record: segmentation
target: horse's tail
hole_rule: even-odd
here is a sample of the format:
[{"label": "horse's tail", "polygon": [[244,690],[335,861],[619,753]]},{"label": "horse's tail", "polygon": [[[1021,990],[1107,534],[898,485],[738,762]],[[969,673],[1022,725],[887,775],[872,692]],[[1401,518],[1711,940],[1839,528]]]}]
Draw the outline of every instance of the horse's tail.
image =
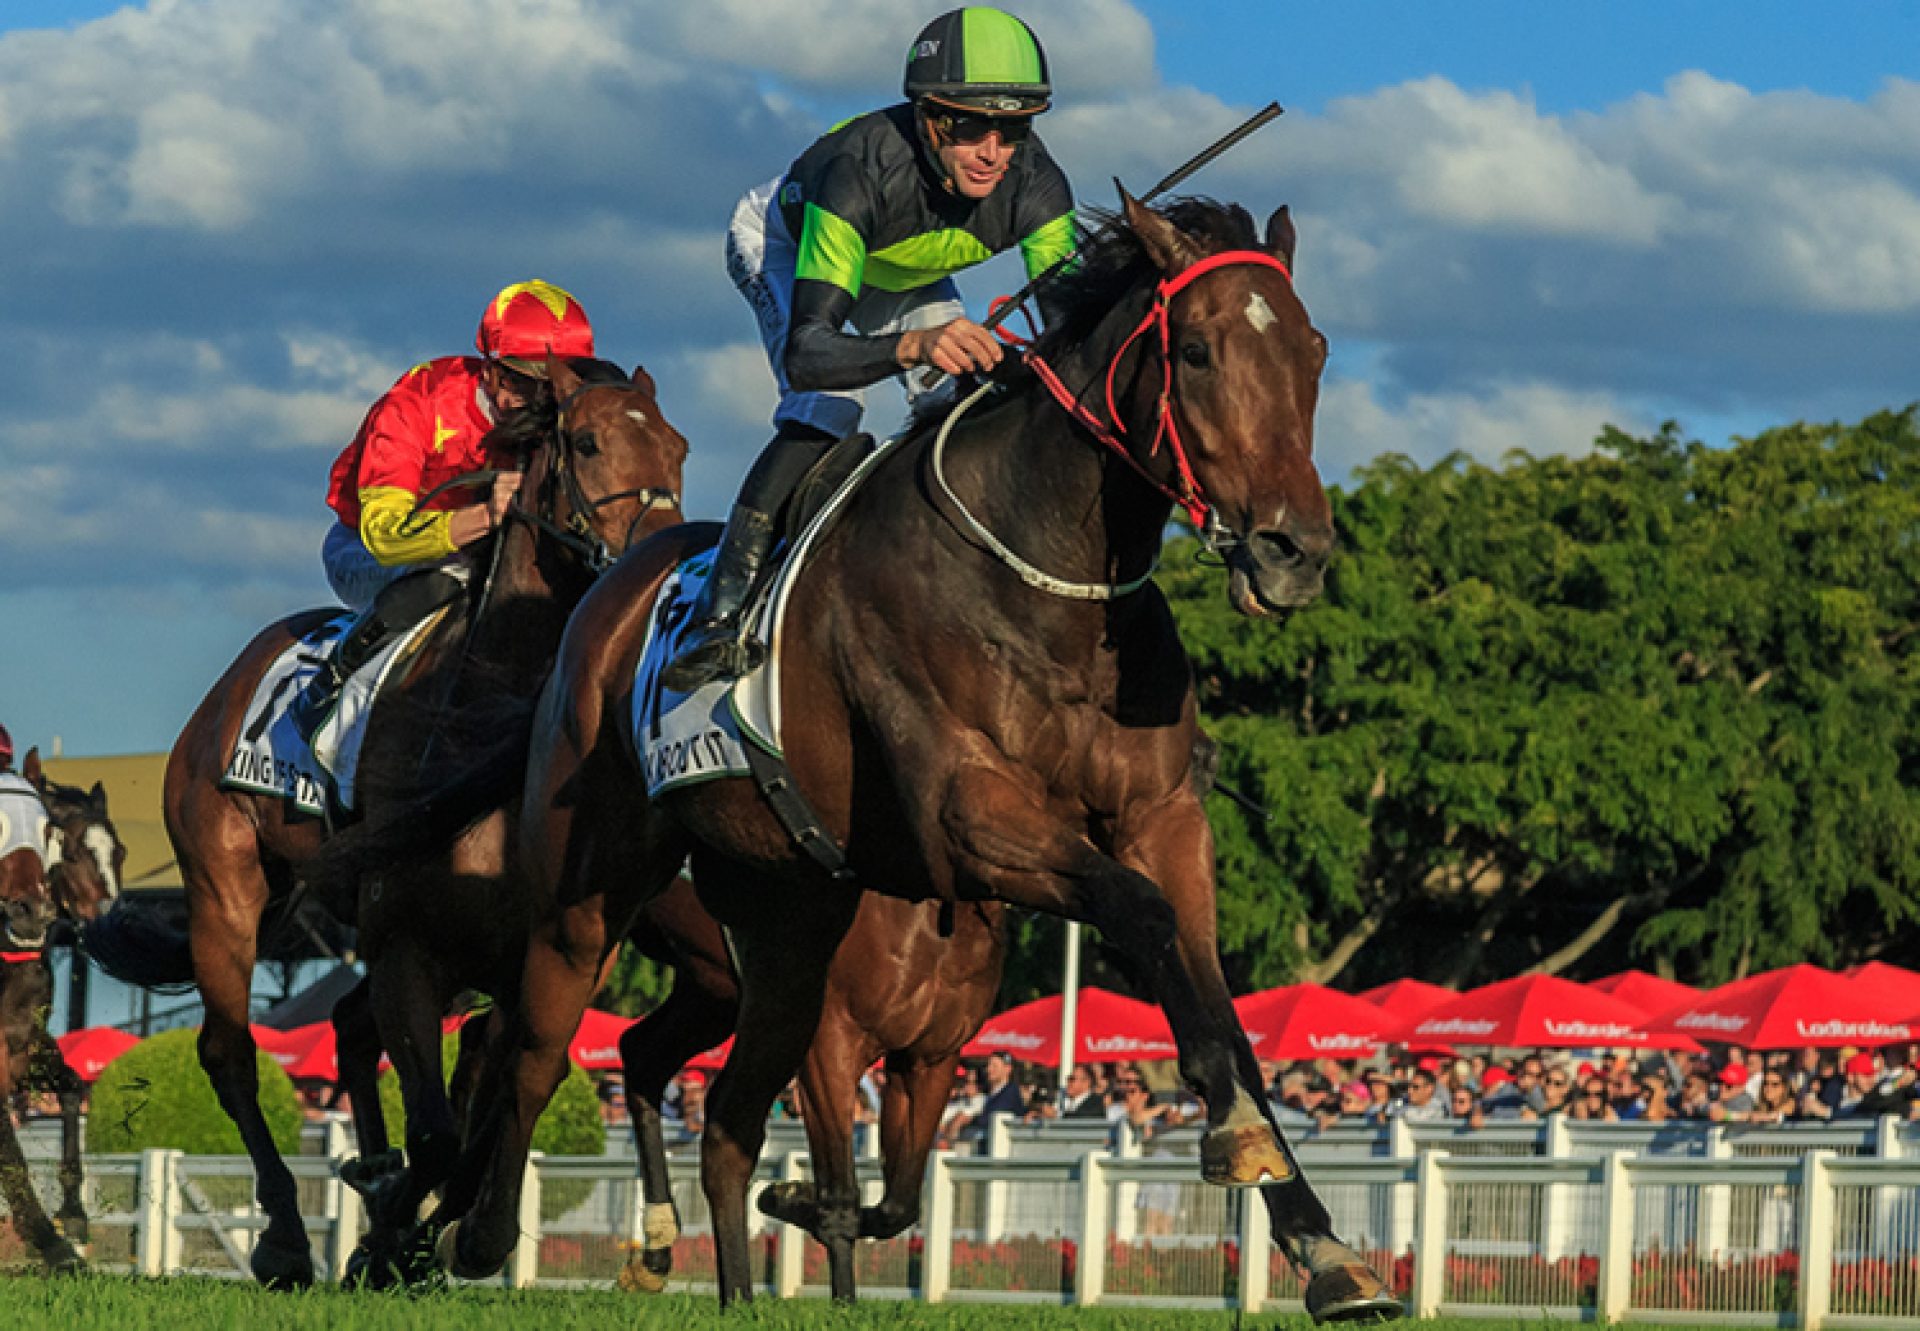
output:
[{"label": "horse's tail", "polygon": [[457,749],[445,754],[454,776],[436,786],[364,801],[380,812],[330,837],[316,857],[301,866],[300,877],[323,899],[354,900],[360,880],[371,874],[385,874],[439,855],[472,827],[518,799],[523,786],[538,697],[515,696],[492,699],[465,707]]},{"label": "horse's tail", "polygon": [[167,907],[120,898],[108,911],[80,928],[81,944],[89,958],[110,976],[128,985],[149,989],[189,985],[195,977],[188,932]]}]

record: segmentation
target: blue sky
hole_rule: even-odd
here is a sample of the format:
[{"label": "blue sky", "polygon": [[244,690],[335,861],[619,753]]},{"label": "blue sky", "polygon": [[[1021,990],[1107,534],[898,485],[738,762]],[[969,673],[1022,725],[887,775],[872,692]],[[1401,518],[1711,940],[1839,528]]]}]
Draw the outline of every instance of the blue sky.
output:
[{"label": "blue sky", "polygon": [[[718,517],[765,431],[772,390],[745,310],[720,271],[720,231],[735,196],[775,172],[830,119],[892,97],[899,49],[939,4],[868,0],[414,0],[180,0],[139,6],[6,0],[0,15],[0,394],[0,568],[0,719],[19,740],[92,755],[162,749],[248,636],[271,619],[326,599],[318,568],[325,470],[371,400],[412,362],[465,349],[481,302],[503,283],[539,274],[573,289],[594,316],[603,352],[654,371],[666,412],[690,439],[688,512]],[[1106,203],[1112,174],[1140,189],[1269,98],[1289,114],[1193,182],[1263,213],[1289,201],[1301,228],[1300,290],[1336,348],[1319,421],[1319,455],[1330,481],[1387,450],[1430,461],[1458,448],[1493,463],[1509,449],[1580,452],[1607,422],[1645,430],[1670,417],[1710,443],[1795,419],[1845,419],[1920,399],[1920,9],[1911,4],[1129,3],[1125,0],[1039,0],[1021,9],[1049,47],[1059,93],[1042,131],[1087,200]],[[962,283],[975,302],[1018,283],[1004,259]],[[875,425],[898,415],[885,386],[873,392]]]}]

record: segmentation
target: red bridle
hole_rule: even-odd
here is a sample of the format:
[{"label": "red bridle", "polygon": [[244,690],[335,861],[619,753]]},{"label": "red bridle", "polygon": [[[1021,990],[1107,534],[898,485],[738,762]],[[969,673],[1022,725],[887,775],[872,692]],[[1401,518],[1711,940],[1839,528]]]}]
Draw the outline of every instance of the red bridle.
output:
[{"label": "red bridle", "polygon": [[[1041,357],[1030,351],[1025,359],[1062,408],[1100,441],[1130,464],[1146,481],[1186,511],[1199,531],[1206,534],[1211,510],[1195,475],[1172,409],[1173,371],[1170,344],[1169,308],[1171,299],[1204,275],[1226,267],[1261,266],[1276,269],[1291,282],[1291,274],[1284,261],[1260,251],[1238,250],[1214,254],[1159,282],[1154,303],[1112,358],[1105,379],[1106,422],[1085,406]],[[1115,383],[1122,359],[1135,341],[1157,326],[1164,380],[1158,399],[1155,431],[1145,456],[1155,457],[1163,437],[1169,441],[1178,488],[1153,475],[1126,446],[1126,430],[1115,405]]]}]

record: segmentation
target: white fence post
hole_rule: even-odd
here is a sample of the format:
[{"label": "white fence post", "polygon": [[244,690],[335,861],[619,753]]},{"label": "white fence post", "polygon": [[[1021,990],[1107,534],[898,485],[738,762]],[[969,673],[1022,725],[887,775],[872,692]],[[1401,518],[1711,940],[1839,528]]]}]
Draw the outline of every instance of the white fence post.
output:
[{"label": "white fence post", "polygon": [[541,1203],[542,1186],[539,1170],[543,1152],[530,1152],[524,1171],[518,1219],[519,1230],[518,1237],[507,1268],[507,1284],[513,1288],[528,1288],[533,1286],[538,1274],[539,1252],[542,1234]]},{"label": "white fence post", "polygon": [[[1702,1256],[1711,1257],[1725,1252],[1730,1244],[1733,1187],[1725,1184],[1712,1184],[1700,1186],[1698,1211],[1700,1228],[1697,1245]],[[1723,1126],[1716,1124],[1706,1134],[1704,1155],[1709,1159],[1731,1159],[1734,1153]]]},{"label": "white fence post", "polygon": [[[998,1242],[1005,1236],[1010,1198],[1010,1185],[1004,1181],[996,1179],[986,1185],[986,1191],[982,1239],[989,1243]],[[989,1115],[984,1137],[988,1155],[995,1159],[1005,1159],[1011,1155],[1011,1137],[1008,1129],[1009,1115],[1002,1113]]]},{"label": "white fence post", "polygon": [[949,1290],[954,1229],[953,1223],[955,1191],[949,1164],[951,1157],[948,1151],[939,1150],[930,1153],[923,1207],[922,1299],[929,1303],[943,1302]]},{"label": "white fence post", "polygon": [[1598,1274],[1597,1318],[1603,1325],[1624,1319],[1630,1305],[1634,1230],[1634,1196],[1627,1155],[1621,1151],[1611,1151],[1603,1158],[1602,1235]]},{"label": "white fence post", "polygon": [[1082,1307],[1099,1303],[1103,1297],[1107,1237],[1109,1192],[1103,1152],[1091,1151],[1081,1157],[1080,1235],[1079,1254],[1074,1277],[1074,1302]]},{"label": "white fence post", "polygon": [[1801,1177],[1799,1306],[1800,1326],[1806,1331],[1820,1331],[1830,1314],[1833,1259],[1834,1186],[1829,1168],[1834,1152],[1825,1149],[1808,1152],[1802,1159]]},{"label": "white fence post", "polygon": [[[1568,1185],[1549,1182],[1542,1190],[1542,1258],[1550,1263],[1572,1254],[1577,1242],[1573,1211],[1574,1189]],[[1544,1125],[1545,1155],[1552,1160],[1564,1160],[1572,1157],[1572,1139],[1566,1116],[1557,1112],[1546,1119]]]},{"label": "white fence post", "polygon": [[1437,1317],[1445,1290],[1445,1263],[1448,1247],[1448,1200],[1444,1175],[1448,1154],[1436,1148],[1421,1154],[1416,1169],[1415,1259],[1411,1300],[1416,1318]]},{"label": "white fence post", "polygon": [[331,1225],[326,1252],[329,1276],[336,1284],[342,1279],[348,1259],[357,1246],[360,1234],[363,1208],[360,1194],[336,1176],[327,1182],[327,1213]]},{"label": "white fence post", "polygon": [[[776,1296],[782,1298],[798,1297],[804,1283],[806,1244],[809,1236],[801,1227],[789,1223],[780,1225],[776,1240],[774,1283]],[[782,1159],[780,1177],[783,1182],[796,1182],[804,1179],[807,1173],[802,1167],[805,1152],[790,1151]]]},{"label": "white fence post", "polygon": [[160,1149],[149,1149],[140,1153],[137,1179],[138,1227],[136,1239],[135,1266],[139,1275],[157,1277],[166,1274],[168,1237],[172,1229],[173,1187],[169,1158],[173,1153]]},{"label": "white fence post", "polygon": [[1243,1313],[1261,1312],[1270,1296],[1270,1282],[1273,1246],[1269,1215],[1262,1188],[1236,1189],[1241,1210],[1240,1225],[1240,1274],[1237,1306]]}]

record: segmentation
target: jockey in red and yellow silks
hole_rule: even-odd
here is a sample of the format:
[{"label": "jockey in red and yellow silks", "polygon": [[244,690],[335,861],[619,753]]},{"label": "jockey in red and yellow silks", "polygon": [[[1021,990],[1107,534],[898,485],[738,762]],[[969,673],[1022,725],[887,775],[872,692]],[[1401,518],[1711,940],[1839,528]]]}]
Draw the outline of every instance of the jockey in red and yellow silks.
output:
[{"label": "jockey in red and yellow silks", "polygon": [[[485,442],[494,428],[552,396],[545,382],[549,357],[592,357],[593,332],[579,301],[557,286],[536,279],[506,287],[487,305],[476,335],[477,357],[444,357],[416,366],[372,406],[355,437],[330,468],[327,502],[339,519],[327,532],[321,556],[330,586],[346,605],[361,612],[333,654],[290,705],[295,724],[309,739],[330,713],[346,678],[392,637],[457,596],[464,585],[463,552],[491,534],[503,520],[521,480],[516,458],[489,458]],[[488,485],[434,492],[442,483],[487,468],[499,471]]]}]

